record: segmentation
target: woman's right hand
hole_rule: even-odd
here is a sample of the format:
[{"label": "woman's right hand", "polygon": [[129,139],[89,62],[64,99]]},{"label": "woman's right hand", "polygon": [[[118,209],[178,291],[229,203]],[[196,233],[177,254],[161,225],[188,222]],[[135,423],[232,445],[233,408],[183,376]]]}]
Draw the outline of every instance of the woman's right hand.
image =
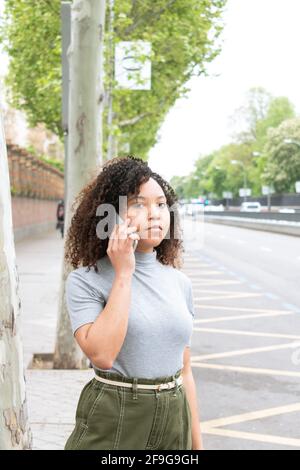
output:
[{"label": "woman's right hand", "polygon": [[140,236],[136,233],[132,233],[137,231],[137,226],[128,227],[131,218],[127,218],[124,223],[116,224],[110,236],[107,250],[107,254],[114,268],[116,275],[123,275],[132,274],[135,270],[135,257],[133,247],[133,240],[140,240]]}]

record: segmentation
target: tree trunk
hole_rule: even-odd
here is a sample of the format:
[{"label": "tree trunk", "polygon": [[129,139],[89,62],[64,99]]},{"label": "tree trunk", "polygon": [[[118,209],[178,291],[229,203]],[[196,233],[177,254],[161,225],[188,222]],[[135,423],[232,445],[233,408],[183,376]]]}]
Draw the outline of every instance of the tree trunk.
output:
[{"label": "tree trunk", "polygon": [[28,422],[23,357],[23,352],[21,336],[20,300],[18,291],[19,281],[16,264],[12,219],[10,185],[5,139],[1,114],[0,116],[0,450],[21,449],[31,449],[32,443],[32,437]]},{"label": "tree trunk", "polygon": [[[102,62],[105,13],[105,0],[75,0],[72,5],[71,28],[71,43],[68,53],[70,68],[69,108],[68,169],[67,181],[68,181],[66,208],[65,231],[65,237],[72,217],[71,205],[79,192],[83,187],[97,172],[98,167],[102,164],[102,117],[103,101]],[[72,268],[63,261],[61,289],[60,295],[56,342],[54,357],[54,368],[65,369],[70,369],[86,367],[87,361],[73,337],[65,300],[65,280]]]}]

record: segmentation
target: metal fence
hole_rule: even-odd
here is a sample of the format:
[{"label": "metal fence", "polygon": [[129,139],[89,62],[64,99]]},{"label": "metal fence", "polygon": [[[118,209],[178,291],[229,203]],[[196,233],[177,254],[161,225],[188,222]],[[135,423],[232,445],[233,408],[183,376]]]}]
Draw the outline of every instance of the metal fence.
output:
[{"label": "metal fence", "polygon": [[[300,207],[300,194],[274,194],[271,198],[271,202],[272,206],[276,206],[280,207],[284,206],[289,207]],[[259,197],[247,197],[247,202],[252,202],[256,201],[261,203],[261,205],[265,206],[269,205],[268,204],[267,196],[263,196]],[[230,206],[235,207],[239,206],[244,202],[244,198],[239,197],[228,201]],[[211,204],[217,205],[221,204],[226,205],[226,199],[220,199],[218,200],[213,200]]]},{"label": "metal fence", "polygon": [[258,213],[250,212],[225,211],[221,212],[217,211],[208,212],[210,211],[205,211],[205,217],[215,216],[222,217],[228,217],[243,218],[264,220],[268,220],[294,222],[300,222],[300,212],[296,213],[290,213],[268,212],[262,212]]}]

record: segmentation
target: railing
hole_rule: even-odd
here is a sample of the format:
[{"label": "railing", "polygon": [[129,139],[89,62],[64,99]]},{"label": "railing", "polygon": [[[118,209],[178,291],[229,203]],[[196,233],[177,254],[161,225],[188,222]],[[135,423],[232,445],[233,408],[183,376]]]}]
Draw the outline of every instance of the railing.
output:
[{"label": "railing", "polygon": [[251,212],[225,211],[205,211],[204,213],[205,217],[217,216],[218,217],[229,217],[240,218],[257,219],[262,221],[265,220],[272,221],[270,220],[279,221],[296,222],[300,222],[300,213],[291,213],[269,212],[257,212],[259,213]]}]

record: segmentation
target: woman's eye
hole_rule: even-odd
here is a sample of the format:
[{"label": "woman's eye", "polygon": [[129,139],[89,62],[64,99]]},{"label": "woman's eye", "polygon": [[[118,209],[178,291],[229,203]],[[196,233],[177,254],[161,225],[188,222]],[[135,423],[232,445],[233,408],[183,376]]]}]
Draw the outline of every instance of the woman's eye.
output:
[{"label": "woman's eye", "polygon": [[[135,202],[134,207],[141,207],[145,205],[142,203],[136,203]],[[165,207],[167,204],[165,203],[159,203],[160,208],[161,206]]]}]

